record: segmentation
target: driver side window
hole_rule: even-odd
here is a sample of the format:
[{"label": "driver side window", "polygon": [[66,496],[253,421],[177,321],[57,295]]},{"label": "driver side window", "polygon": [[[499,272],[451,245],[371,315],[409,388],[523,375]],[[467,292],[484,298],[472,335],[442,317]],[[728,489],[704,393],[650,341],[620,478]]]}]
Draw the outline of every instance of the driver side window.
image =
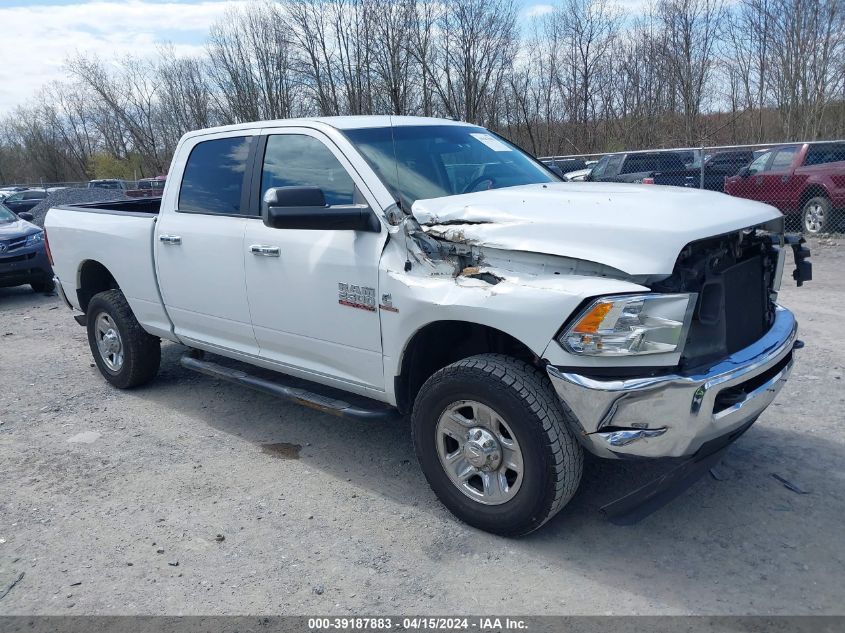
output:
[{"label": "driver side window", "polygon": [[764,171],[765,167],[771,156],[771,153],[767,152],[757,157],[748,167],[748,171],[749,175],[754,175],[763,171]]},{"label": "driver side window", "polygon": [[262,199],[268,189],[278,187],[305,186],[321,187],[328,205],[347,205],[353,203],[355,188],[352,178],[327,146],[314,137],[300,134],[277,134],[268,137],[262,171],[261,194]]},{"label": "driver side window", "polygon": [[773,171],[783,171],[789,169],[798,150],[798,147],[788,147],[777,150],[769,166],[768,170]]},{"label": "driver side window", "polygon": [[603,176],[608,164],[609,160],[610,160],[608,156],[603,156],[593,168],[590,173],[590,177],[597,179]]}]

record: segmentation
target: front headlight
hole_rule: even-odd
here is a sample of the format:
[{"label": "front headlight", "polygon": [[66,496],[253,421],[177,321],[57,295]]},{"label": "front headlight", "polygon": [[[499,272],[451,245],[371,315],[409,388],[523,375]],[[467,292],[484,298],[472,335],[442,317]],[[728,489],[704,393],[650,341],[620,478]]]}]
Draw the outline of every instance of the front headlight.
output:
[{"label": "front headlight", "polygon": [[695,293],[653,294],[608,296],[597,299],[557,338],[565,349],[573,354],[598,356],[627,356],[678,352],[682,351],[697,297]]},{"label": "front headlight", "polygon": [[38,233],[35,233],[28,236],[25,245],[28,247],[37,245],[43,243],[44,235],[43,231],[39,231]]}]

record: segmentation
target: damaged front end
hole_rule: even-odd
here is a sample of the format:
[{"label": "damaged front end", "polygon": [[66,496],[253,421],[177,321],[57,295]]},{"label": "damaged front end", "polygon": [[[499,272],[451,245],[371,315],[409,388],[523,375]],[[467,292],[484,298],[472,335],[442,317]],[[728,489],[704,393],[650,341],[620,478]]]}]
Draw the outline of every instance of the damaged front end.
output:
[{"label": "damaged front end", "polygon": [[602,508],[615,523],[633,523],[675,497],[720,459],[728,445],[744,433],[771,404],[788,379],[794,363],[794,351],[804,346],[797,336],[797,323],[792,313],[775,302],[783,273],[787,243],[795,250],[796,269],[792,276],[799,284],[811,278],[809,251],[799,240],[785,239],[774,225],[758,227],[691,243],[680,252],[673,274],[651,285],[656,292],[692,292],[698,295],[683,353],[677,366],[653,375],[608,378],[551,366],[547,368],[552,384],[569,412],[584,446],[597,456],[613,458],[675,458],[678,464],[654,481]]},{"label": "damaged front end", "polygon": [[[605,508],[622,523],[644,515],[675,496],[720,458],[727,446],[748,429],[775,398],[788,378],[794,363],[794,351],[801,347],[793,314],[777,304],[777,296],[790,247],[797,263],[792,276],[800,284],[812,277],[809,252],[800,240],[782,236],[782,219],[759,213],[759,221],[714,235],[702,224],[691,233],[694,239],[674,246],[675,233],[661,241],[659,228],[648,244],[625,244],[627,251],[642,251],[629,258],[602,248],[598,235],[590,233],[575,250],[581,257],[567,255],[574,236],[557,230],[562,222],[531,222],[527,211],[520,215],[470,209],[463,218],[455,207],[444,213],[441,206],[424,207],[409,215],[396,208],[391,216],[392,234],[405,251],[405,276],[449,279],[459,287],[487,288],[488,298],[514,287],[532,288],[538,296],[545,287],[567,297],[581,296],[568,312],[562,312],[557,335],[539,355],[575,433],[584,447],[597,456],[614,459],[669,459],[678,462],[671,472]],[[673,355],[581,358],[559,343],[561,335],[597,297],[650,293],[665,296],[686,294],[692,298],[680,349]],[[507,307],[523,320],[535,317],[527,303]],[[608,241],[618,240],[623,229],[615,229]],[[537,248],[532,249],[528,238],[537,234]],[[611,282],[619,283],[620,289],[608,289]]]},{"label": "damaged front end", "polygon": [[483,225],[495,225],[492,221],[457,220],[422,225],[413,214],[405,212],[395,203],[386,213],[392,240],[405,251],[404,272],[417,276],[450,277],[459,280],[478,280],[492,287],[507,279],[516,279],[528,275],[580,275],[634,281],[629,275],[617,269],[592,261],[503,248],[494,243],[490,244],[474,240],[468,236],[468,228]]}]

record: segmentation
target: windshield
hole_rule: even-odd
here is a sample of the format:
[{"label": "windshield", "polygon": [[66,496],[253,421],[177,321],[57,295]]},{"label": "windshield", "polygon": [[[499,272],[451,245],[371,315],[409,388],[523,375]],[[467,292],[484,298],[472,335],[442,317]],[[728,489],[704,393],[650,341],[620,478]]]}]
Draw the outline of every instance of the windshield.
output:
[{"label": "windshield", "polygon": [[0,205],[0,223],[4,224],[14,222],[18,220],[18,217],[7,207],[1,204]]},{"label": "windshield", "polygon": [[392,193],[400,199],[404,208],[408,209],[416,200],[442,197],[491,189],[538,183],[559,182],[559,178],[521,150],[483,128],[459,125],[437,126],[403,126],[346,130],[345,135],[356,147]]}]

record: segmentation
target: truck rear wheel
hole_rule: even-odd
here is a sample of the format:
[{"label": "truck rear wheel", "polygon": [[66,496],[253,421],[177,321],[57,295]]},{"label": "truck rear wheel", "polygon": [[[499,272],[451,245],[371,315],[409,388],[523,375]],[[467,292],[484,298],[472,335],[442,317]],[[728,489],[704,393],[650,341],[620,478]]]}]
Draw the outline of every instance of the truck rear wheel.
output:
[{"label": "truck rear wheel", "polygon": [[444,505],[461,520],[483,530],[507,536],[524,535],[540,527],[566,505],[579,486],[583,464],[583,451],[568,427],[551,386],[542,371],[522,361],[498,354],[485,354],[458,361],[437,372],[427,380],[417,396],[412,417],[412,430],[416,454],[430,486]]},{"label": "truck rear wheel", "polygon": [[810,199],[806,202],[802,211],[802,226],[803,232],[810,234],[824,233],[830,231],[831,213],[831,203],[826,197],[818,196]]},{"label": "truck rear wheel", "polygon": [[90,301],[87,310],[87,328],[89,344],[96,363],[101,373],[108,382],[121,389],[129,388],[145,384],[154,378],[158,371],[160,362],[160,340],[142,329],[120,289],[97,293]]}]

